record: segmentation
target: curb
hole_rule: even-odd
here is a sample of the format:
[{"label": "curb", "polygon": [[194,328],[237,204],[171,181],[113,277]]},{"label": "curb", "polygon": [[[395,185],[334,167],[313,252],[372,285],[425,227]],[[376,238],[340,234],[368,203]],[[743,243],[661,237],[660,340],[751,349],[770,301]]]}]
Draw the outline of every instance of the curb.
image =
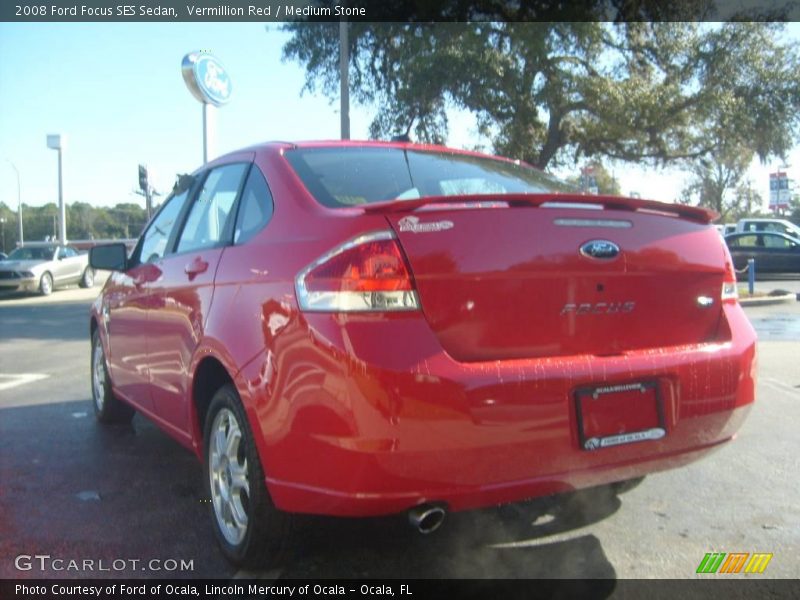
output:
[{"label": "curb", "polygon": [[789,293],[777,296],[767,296],[748,298],[739,297],[739,303],[743,306],[762,306],[785,303],[800,301],[800,294]]}]

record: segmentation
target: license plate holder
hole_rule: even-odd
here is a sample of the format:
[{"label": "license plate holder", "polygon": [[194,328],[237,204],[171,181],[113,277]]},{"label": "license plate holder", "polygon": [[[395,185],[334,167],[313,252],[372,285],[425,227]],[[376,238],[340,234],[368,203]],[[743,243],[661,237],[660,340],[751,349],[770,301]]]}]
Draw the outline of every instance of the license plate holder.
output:
[{"label": "license plate holder", "polygon": [[578,436],[581,449],[590,451],[627,444],[660,439],[666,435],[665,414],[660,386],[654,381],[646,381],[611,385],[583,387],[575,391],[575,400]]}]

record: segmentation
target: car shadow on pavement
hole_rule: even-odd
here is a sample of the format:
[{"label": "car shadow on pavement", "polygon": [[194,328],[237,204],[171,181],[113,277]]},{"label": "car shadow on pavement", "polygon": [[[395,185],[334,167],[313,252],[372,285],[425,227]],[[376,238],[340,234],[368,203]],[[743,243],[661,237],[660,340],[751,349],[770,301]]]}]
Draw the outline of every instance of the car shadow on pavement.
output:
[{"label": "car shadow on pavement", "polygon": [[281,571],[280,578],[497,578],[581,578],[615,579],[616,573],[604,553],[599,539],[581,529],[615,514],[622,504],[610,486],[492,508],[449,514],[441,528],[432,534],[422,535],[412,529],[404,516],[362,519],[341,519],[300,516],[294,555]]},{"label": "car shadow on pavement", "polygon": [[[217,548],[212,531],[208,504],[204,496],[201,466],[194,456],[139,415],[130,426],[103,427],[95,423],[89,400],[0,409],[0,480],[8,482],[0,498],[0,524],[6,535],[0,536],[0,553],[8,557],[29,554],[105,559],[107,563],[119,558],[192,560],[191,571],[167,573],[169,577],[228,578],[236,573]],[[612,516],[622,504],[612,487],[600,487],[506,506],[449,514],[440,530],[425,536],[413,530],[405,516],[357,519],[299,516],[289,557],[279,570],[248,571],[244,576],[326,579],[451,579],[607,579],[608,594],[614,589],[616,574],[597,537],[584,528]],[[9,561],[2,561],[0,577],[159,577],[166,573],[136,568],[109,572],[17,572]]]},{"label": "car shadow on pavement", "polygon": [[[91,400],[0,409],[0,557],[0,578],[71,578],[114,577],[227,578],[237,570],[226,562],[216,546],[203,493],[202,468],[196,457],[138,414],[128,426],[102,426],[95,422]],[[27,571],[16,571],[13,558],[22,554],[95,561],[92,569],[59,570],[34,568]],[[191,561],[191,568],[167,571],[162,568],[165,560]],[[115,561],[123,561],[120,568],[111,568]],[[99,570],[99,560],[103,560],[106,570]]]}]

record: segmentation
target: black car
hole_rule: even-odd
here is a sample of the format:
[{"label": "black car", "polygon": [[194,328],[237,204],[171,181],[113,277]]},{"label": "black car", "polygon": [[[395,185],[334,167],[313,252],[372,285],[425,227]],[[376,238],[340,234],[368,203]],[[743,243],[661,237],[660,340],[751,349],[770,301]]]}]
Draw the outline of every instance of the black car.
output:
[{"label": "black car", "polygon": [[775,232],[743,232],[728,235],[724,238],[732,256],[735,268],[740,271],[745,268],[749,259],[754,258],[756,273],[800,273],[800,239],[784,234]]}]

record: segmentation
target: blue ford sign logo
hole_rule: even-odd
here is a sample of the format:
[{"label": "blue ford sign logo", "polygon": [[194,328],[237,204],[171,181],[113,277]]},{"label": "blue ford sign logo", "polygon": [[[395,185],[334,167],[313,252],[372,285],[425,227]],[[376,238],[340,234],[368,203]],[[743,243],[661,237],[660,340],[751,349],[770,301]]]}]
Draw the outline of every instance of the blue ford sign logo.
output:
[{"label": "blue ford sign logo", "polygon": [[612,259],[618,256],[620,252],[620,248],[613,242],[606,240],[592,240],[583,244],[580,249],[580,253],[584,256],[595,259],[607,260]]},{"label": "blue ford sign logo", "polygon": [[192,95],[202,103],[220,106],[229,102],[232,90],[231,80],[227,72],[220,62],[212,55],[203,51],[188,53],[182,60],[182,72],[184,80]]}]

